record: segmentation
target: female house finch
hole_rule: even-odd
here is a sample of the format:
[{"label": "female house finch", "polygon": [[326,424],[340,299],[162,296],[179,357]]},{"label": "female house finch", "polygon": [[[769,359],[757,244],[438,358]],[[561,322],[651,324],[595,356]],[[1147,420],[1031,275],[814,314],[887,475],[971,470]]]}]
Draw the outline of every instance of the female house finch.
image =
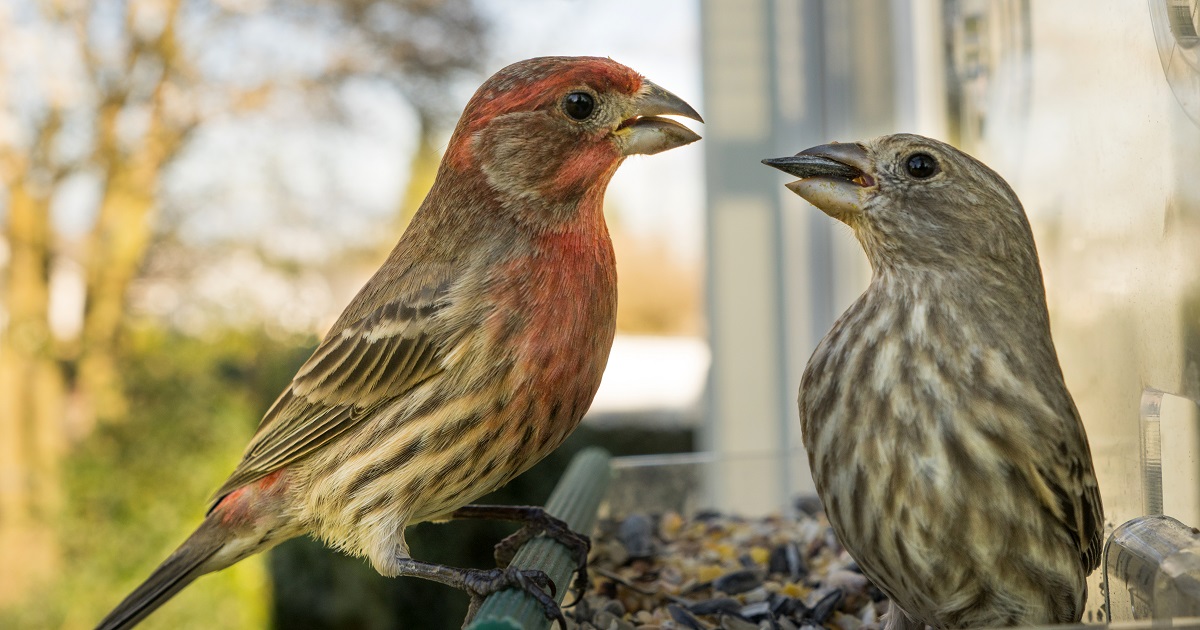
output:
[{"label": "female house finch", "polygon": [[818,146],[791,157],[763,161],[802,179],[787,186],[830,216],[851,226],[874,270],[869,288],[839,319],[814,352],[803,375],[799,399],[802,432],[816,486],[837,536],[862,569],[892,600],[887,628],[1035,625],[1080,621],[1086,595],[1085,577],[1099,564],[1103,515],[1085,431],[1064,381],[1052,341],[1041,273],[1031,230],[1019,200],[1002,178],[981,163],[943,143],[914,135],[893,135],[866,142]]},{"label": "female house finch", "polygon": [[451,138],[432,189],[393,252],[353,300],[269,411],[201,526],[98,626],[105,629],[131,627],[198,576],[223,568],[292,537],[309,534],[351,554],[365,556],[383,576],[421,576],[467,590],[474,598],[514,585],[539,598],[550,617],[562,619],[556,603],[538,588],[549,586],[542,572],[464,570],[410,559],[403,535],[407,525],[444,517],[523,472],[559,445],[578,424],[597,390],[614,336],[616,297],[614,256],[601,209],[606,185],[626,156],[652,154],[697,141],[699,136],[662,114],[702,119],[687,103],[622,65],[603,58],[546,57],[508,65],[485,82],[469,102]]}]

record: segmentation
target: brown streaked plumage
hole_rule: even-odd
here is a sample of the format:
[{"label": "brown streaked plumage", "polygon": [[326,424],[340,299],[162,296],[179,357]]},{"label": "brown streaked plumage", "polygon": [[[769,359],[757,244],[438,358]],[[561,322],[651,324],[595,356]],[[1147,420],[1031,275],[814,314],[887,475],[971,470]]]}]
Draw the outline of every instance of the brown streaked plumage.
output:
[{"label": "brown streaked plumage", "polygon": [[980,162],[944,143],[903,133],[860,143],[826,145],[765,163],[802,178],[787,187],[853,229],[870,261],[874,274],[868,289],[839,319],[814,352],[802,378],[799,401],[803,436],[817,488],[837,535],[868,576],[892,598],[887,628],[1021,626],[1080,621],[1086,597],[1086,576],[1100,564],[1103,513],[1084,427],[1064,381],[1052,341],[1042,279],[1032,232],[1019,200],[1002,178]]},{"label": "brown streaked plumage", "polygon": [[294,536],[309,534],[351,554],[365,556],[383,575],[416,575],[466,589],[474,596],[515,584],[539,598],[550,617],[562,618],[554,602],[537,588],[547,586],[544,575],[511,571],[471,571],[433,565],[409,558],[403,535],[407,525],[442,517],[512,479],[557,447],[578,424],[597,390],[614,335],[616,302],[615,263],[601,207],[606,186],[625,156],[656,153],[696,141],[700,137],[661,114],[701,119],[689,105],[626,67],[603,58],[546,57],[511,64],[486,81],[469,102],[452,137],[432,189],[393,252],[346,309],[270,410],[198,530],[99,625],[103,629],[129,628],[199,575],[218,570]]}]

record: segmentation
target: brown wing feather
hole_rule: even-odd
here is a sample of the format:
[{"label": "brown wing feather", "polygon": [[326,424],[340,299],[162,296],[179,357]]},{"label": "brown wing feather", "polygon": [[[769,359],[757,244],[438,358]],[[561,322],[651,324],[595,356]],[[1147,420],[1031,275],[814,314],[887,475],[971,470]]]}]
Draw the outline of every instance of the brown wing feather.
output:
[{"label": "brown wing feather", "polygon": [[1090,475],[1086,481],[1090,482],[1085,488],[1082,497],[1084,502],[1081,507],[1082,529],[1087,546],[1083,551],[1082,558],[1086,570],[1090,572],[1100,566],[1103,541],[1103,511],[1098,486],[1094,475]]},{"label": "brown wing feather", "polygon": [[417,291],[415,300],[386,302],[340,332],[329,335],[300,369],[290,385],[268,411],[234,472],[214,496],[215,502],[237,488],[262,478],[299,460],[357,425],[379,406],[399,396],[440,371],[440,360],[453,340],[441,339],[429,328],[434,315],[447,306],[447,283],[434,290]]},{"label": "brown wing feather", "polygon": [[[1055,465],[1051,468],[1038,467],[1036,472],[1053,496],[1053,505],[1047,500],[1046,508],[1062,522],[1077,545],[1082,565],[1088,573],[1094,570],[1099,566],[1103,541],[1103,511],[1097,483],[1090,457],[1081,458],[1089,453],[1085,432],[1076,407],[1068,402],[1060,407],[1074,419],[1071,435],[1054,437],[1047,436],[1046,445],[1058,444],[1058,458],[1051,460]],[[1056,425],[1047,422],[1048,427]]]},{"label": "brown wing feather", "polygon": [[1068,470],[1067,478],[1069,486],[1074,492],[1074,513],[1067,517],[1068,525],[1073,524],[1073,530],[1078,539],[1082,563],[1088,573],[1099,567],[1102,553],[1104,520],[1103,508],[1085,429],[1075,406],[1072,402],[1069,406],[1075,429],[1071,437],[1076,441],[1077,447],[1071,450],[1068,461],[1062,463]]},{"label": "brown wing feather", "polygon": [[1040,468],[1036,471],[1053,495],[1053,502],[1047,501],[1046,508],[1062,522],[1077,546],[1082,566],[1089,572],[1099,565],[1102,542],[1102,516],[1100,500],[1094,476],[1090,470],[1083,475],[1078,461],[1072,461],[1056,471],[1059,475]]}]

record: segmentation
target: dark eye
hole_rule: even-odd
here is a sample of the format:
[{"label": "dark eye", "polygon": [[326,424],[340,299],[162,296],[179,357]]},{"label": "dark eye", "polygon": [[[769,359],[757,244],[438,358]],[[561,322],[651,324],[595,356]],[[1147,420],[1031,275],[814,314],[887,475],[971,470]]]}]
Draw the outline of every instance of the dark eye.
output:
[{"label": "dark eye", "polygon": [[923,179],[930,177],[936,173],[938,169],[938,165],[935,159],[927,153],[915,153],[907,158],[906,165],[907,172],[914,178]]},{"label": "dark eye", "polygon": [[562,106],[566,114],[575,119],[580,121],[585,120],[592,115],[595,108],[595,102],[593,96],[585,92],[574,92],[569,94],[564,98]]}]

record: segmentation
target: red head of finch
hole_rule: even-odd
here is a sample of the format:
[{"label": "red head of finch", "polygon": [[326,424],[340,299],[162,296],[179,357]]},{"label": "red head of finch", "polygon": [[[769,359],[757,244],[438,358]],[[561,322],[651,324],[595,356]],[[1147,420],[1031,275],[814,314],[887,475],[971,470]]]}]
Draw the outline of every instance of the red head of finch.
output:
[{"label": "red head of finch", "polygon": [[870,287],[839,319],[815,351],[803,375],[799,402],[803,436],[817,488],[836,533],[866,574],[893,599],[888,627],[1036,625],[1079,621],[1086,596],[1085,578],[1099,563],[1103,516],[1087,439],[1075,405],[1065,385],[1052,340],[1039,262],[1029,223],[1015,194],[997,173],[946,143],[903,133],[866,142],[824,145],[766,163],[803,178],[788,188],[853,229],[874,268]]},{"label": "red head of finch", "polygon": [[100,625],[104,628],[130,627],[197,576],[220,569],[292,537],[309,533],[349,553],[365,556],[382,575],[397,575],[408,556],[403,534],[405,526],[444,515],[512,479],[560,444],[579,422],[597,390],[614,335],[616,292],[614,256],[601,209],[608,180],[627,155],[659,153],[698,140],[699,136],[661,114],[701,119],[688,104],[624,66],[604,58],[547,57],[522,61],[502,69],[483,84],[469,102],[451,138],[432,189],[393,252],[353,300],[268,413],[200,528]]}]

